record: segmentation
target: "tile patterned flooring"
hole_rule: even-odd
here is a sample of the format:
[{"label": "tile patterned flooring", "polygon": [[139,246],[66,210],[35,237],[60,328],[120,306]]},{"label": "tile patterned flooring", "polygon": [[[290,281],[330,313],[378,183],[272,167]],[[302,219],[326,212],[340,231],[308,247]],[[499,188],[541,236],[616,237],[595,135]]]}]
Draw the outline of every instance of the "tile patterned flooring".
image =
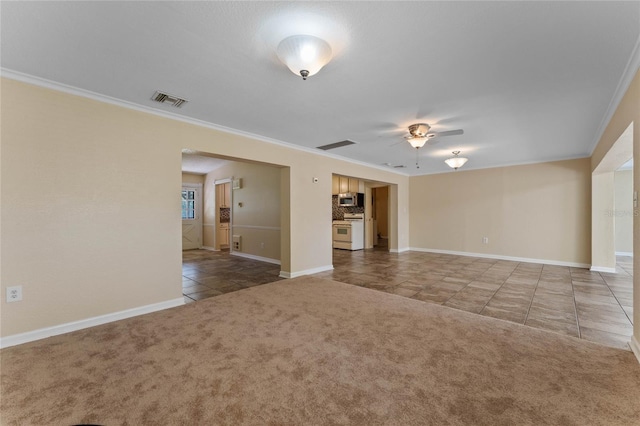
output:
[{"label": "tile patterned flooring", "polygon": [[280,280],[280,267],[277,265],[230,255],[228,250],[219,251],[195,250],[183,251],[183,266],[182,291],[186,303],[190,303],[195,301],[254,286]]},{"label": "tile patterned flooring", "polygon": [[[365,250],[357,251],[333,250],[333,270],[313,275],[466,311],[556,332],[627,350],[632,330],[632,257],[618,257],[617,274],[592,272],[587,269],[421,252],[390,253],[385,250]],[[196,250],[183,253],[183,292],[188,302],[214,296],[252,286],[279,280],[279,266],[229,255],[228,252],[214,252]]]}]

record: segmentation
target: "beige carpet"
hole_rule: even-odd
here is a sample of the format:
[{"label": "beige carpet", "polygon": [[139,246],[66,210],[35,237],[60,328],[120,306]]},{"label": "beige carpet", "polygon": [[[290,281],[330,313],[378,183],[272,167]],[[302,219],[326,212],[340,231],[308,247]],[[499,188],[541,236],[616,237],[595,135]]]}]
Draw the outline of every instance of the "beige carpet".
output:
[{"label": "beige carpet", "polygon": [[640,365],[630,352],[608,348],[584,341],[389,294],[317,278],[303,277],[235,292],[181,307],[1,350],[1,425],[62,425],[90,423],[109,425],[315,424],[482,425],[546,424],[563,425],[627,425],[640,423]]}]

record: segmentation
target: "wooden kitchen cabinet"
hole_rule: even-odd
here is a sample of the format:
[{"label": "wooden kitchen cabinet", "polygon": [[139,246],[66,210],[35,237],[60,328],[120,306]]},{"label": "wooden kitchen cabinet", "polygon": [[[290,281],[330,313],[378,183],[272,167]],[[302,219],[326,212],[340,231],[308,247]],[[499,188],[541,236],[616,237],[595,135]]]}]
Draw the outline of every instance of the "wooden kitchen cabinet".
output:
[{"label": "wooden kitchen cabinet", "polygon": [[357,179],[349,178],[349,191],[347,192],[353,192],[357,193],[360,192],[359,183],[360,182],[359,179]]},{"label": "wooden kitchen cabinet", "polygon": [[340,176],[339,179],[339,185],[340,189],[339,193],[348,193],[349,191],[349,179],[348,177]]},{"label": "wooden kitchen cabinet", "polygon": [[217,203],[219,208],[229,208],[231,200],[230,199],[230,183],[218,184],[219,190],[217,193]]},{"label": "wooden kitchen cabinet", "polygon": [[335,175],[333,175],[332,178],[332,194],[335,195],[339,194],[340,192],[340,180],[339,176]]},{"label": "wooden kitchen cabinet", "polygon": [[360,193],[364,192],[364,181],[355,178],[351,178],[343,176],[333,176],[332,187],[332,194],[347,193]]},{"label": "wooden kitchen cabinet", "polygon": [[221,247],[225,247],[229,246],[230,241],[229,234],[229,224],[227,223],[221,223],[218,230],[218,238],[219,246]]}]

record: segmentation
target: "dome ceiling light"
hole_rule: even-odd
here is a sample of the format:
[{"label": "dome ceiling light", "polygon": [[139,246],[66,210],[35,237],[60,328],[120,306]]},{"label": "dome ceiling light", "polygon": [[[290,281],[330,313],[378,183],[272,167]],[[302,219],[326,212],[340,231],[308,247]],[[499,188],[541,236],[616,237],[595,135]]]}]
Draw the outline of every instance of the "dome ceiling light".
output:
[{"label": "dome ceiling light", "polygon": [[293,35],[286,38],[280,42],[277,48],[277,56],[294,74],[302,76],[303,80],[318,73],[332,58],[332,50],[327,42],[317,37],[309,35]]},{"label": "dome ceiling light", "polygon": [[454,157],[448,158],[445,162],[448,166],[456,170],[464,165],[468,160],[468,158],[463,157],[459,157],[460,151],[453,151]]}]

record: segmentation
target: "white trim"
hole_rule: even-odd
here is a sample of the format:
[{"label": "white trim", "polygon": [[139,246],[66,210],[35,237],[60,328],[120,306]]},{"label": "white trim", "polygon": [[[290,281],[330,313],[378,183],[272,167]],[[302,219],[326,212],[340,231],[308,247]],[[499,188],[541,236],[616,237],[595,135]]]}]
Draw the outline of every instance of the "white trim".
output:
[{"label": "white trim", "polygon": [[234,223],[233,228],[240,228],[253,229],[266,230],[279,231],[282,229],[279,227],[257,226],[249,225],[235,225]]},{"label": "white trim", "polygon": [[415,251],[457,255],[461,256],[476,257],[494,259],[522,262],[542,264],[559,266],[563,266],[583,268],[589,268],[590,265],[581,263],[542,259],[517,257],[483,253],[461,252],[457,251],[433,249],[411,247],[410,250]]},{"label": "white trim", "polygon": [[627,91],[640,66],[640,37],[639,37],[628,61],[611,100],[595,134],[595,138],[592,142],[590,152],[590,156],[592,156],[610,121],[618,107],[623,97]]},{"label": "white trim", "polygon": [[[455,173],[462,173],[466,171],[483,170],[497,168],[521,166],[538,164],[556,162],[590,158],[590,155],[571,155],[567,156],[550,158],[525,161],[521,161],[507,162],[499,164],[493,164],[482,166],[472,166],[468,167],[465,163],[464,169],[461,168],[455,171]],[[441,170],[427,171],[422,171],[418,173],[411,174],[410,177],[454,173],[455,170],[449,169],[445,171]]]},{"label": "white trim", "polygon": [[125,310],[67,323],[9,336],[0,339],[0,348],[4,348],[34,341],[87,328],[120,320],[162,310],[179,306],[184,305],[184,298],[180,297],[175,299]]},{"label": "white trim", "polygon": [[636,357],[639,363],[640,361],[640,343],[636,338],[636,337],[632,335],[630,340],[629,345],[632,351]]},{"label": "white trim", "polygon": [[222,178],[224,179],[220,179],[214,180],[214,185],[217,185],[226,183],[230,183],[232,182],[232,178]]},{"label": "white trim", "polygon": [[589,269],[594,272],[617,273],[616,272],[616,268],[614,267],[608,267],[594,266],[592,265]]},{"label": "white trim", "polygon": [[256,255],[249,254],[236,251],[230,252],[231,255],[247,258],[264,262],[280,265],[281,263],[279,259],[276,259],[264,257]]},{"label": "white trim", "polygon": [[615,252],[615,255],[618,256],[624,256],[633,257],[633,252]]},{"label": "white trim", "polygon": [[30,84],[110,104],[186,123],[227,133],[249,138],[276,145],[325,157],[332,158],[350,163],[356,164],[402,176],[409,176],[409,174],[384,166],[363,162],[313,148],[306,147],[267,137],[231,128],[202,120],[196,119],[123,100],[39,77],[0,67],[0,76]]},{"label": "white trim", "polygon": [[296,272],[291,272],[281,271],[279,276],[283,278],[294,278],[306,275],[309,275],[322,272],[329,271],[334,269],[332,263],[331,265],[327,265],[319,267]]},{"label": "white trim", "polygon": [[212,251],[216,251],[216,252],[220,251],[219,249],[215,249],[214,247],[207,246],[203,246],[200,248],[205,250]]},{"label": "white trim", "polygon": [[389,252],[394,253],[402,253],[408,251],[413,250],[412,248],[408,247],[403,247],[405,248],[395,249],[389,249]]}]

